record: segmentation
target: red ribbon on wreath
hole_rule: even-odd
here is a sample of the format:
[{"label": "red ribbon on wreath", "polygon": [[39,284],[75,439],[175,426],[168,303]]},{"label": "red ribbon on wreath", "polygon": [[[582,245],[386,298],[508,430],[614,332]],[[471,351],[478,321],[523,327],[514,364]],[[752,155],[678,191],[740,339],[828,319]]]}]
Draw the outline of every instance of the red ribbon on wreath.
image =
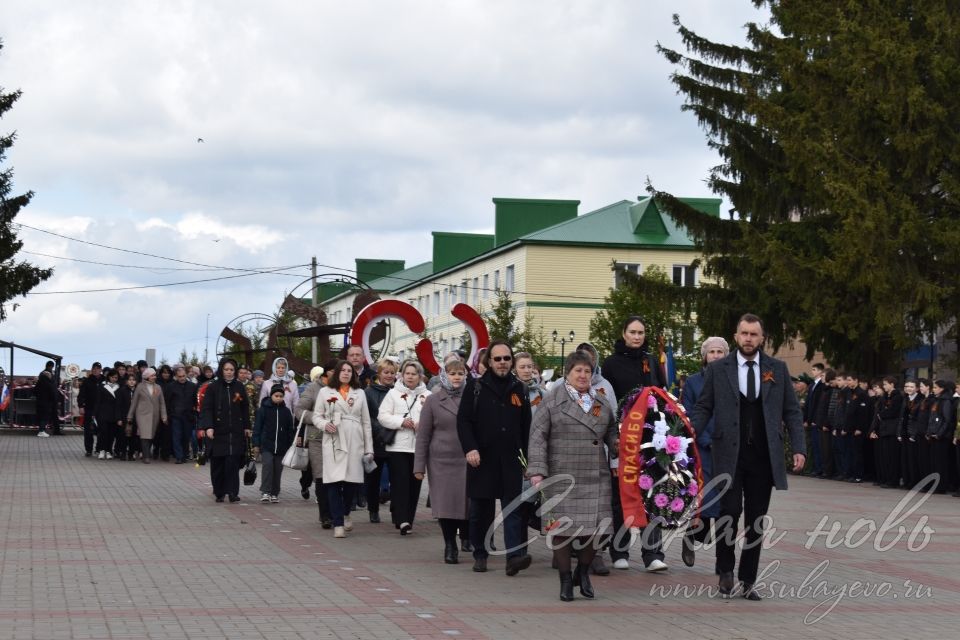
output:
[{"label": "red ribbon on wreath", "polygon": [[644,388],[622,419],[620,430],[618,478],[625,527],[643,527],[649,523],[646,512],[643,490],[639,488],[639,478],[644,468],[644,464],[641,452],[650,396],[654,395],[664,402],[680,420],[688,437],[692,438],[693,453],[696,464],[696,480],[698,488],[697,509],[698,515],[702,504],[703,486],[701,459],[696,442],[696,434],[683,408],[676,399],[659,387],[650,386]]}]

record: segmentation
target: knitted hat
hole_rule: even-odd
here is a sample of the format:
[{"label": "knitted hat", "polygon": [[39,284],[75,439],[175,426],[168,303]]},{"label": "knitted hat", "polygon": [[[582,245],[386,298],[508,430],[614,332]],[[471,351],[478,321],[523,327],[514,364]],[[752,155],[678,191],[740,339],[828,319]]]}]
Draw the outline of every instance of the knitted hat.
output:
[{"label": "knitted hat", "polygon": [[725,339],[721,337],[709,337],[702,343],[701,350],[701,357],[706,359],[706,355],[712,348],[721,348],[726,356],[730,351],[729,345]]},{"label": "knitted hat", "polygon": [[146,380],[152,376],[156,376],[156,371],[153,367],[149,367],[143,371],[142,374],[142,380]]},{"label": "knitted hat", "polygon": [[283,385],[279,384],[275,384],[271,386],[270,394],[272,395],[276,393],[286,394],[285,393],[285,389]]},{"label": "knitted hat", "polygon": [[319,366],[314,366],[310,371],[310,375],[309,377],[311,381],[318,381],[325,371],[323,367]]}]

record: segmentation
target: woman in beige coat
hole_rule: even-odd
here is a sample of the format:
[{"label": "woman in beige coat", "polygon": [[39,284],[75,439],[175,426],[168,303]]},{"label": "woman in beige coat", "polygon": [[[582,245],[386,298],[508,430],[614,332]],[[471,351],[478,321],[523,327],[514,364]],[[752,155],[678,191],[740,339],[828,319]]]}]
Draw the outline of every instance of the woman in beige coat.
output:
[{"label": "woman in beige coat", "polygon": [[132,425],[135,420],[138,427],[143,455],[141,460],[146,464],[150,463],[152,440],[160,423],[167,424],[167,416],[165,403],[161,387],[156,382],[156,371],[152,368],[146,368],[142,375],[142,381],[136,388],[133,395],[127,417],[127,422]]},{"label": "woman in beige coat", "polygon": [[354,527],[348,515],[353,496],[364,480],[364,459],[373,460],[373,443],[370,418],[365,395],[355,371],[349,362],[340,360],[332,371],[327,386],[320,389],[313,411],[313,425],[322,432],[322,477],[334,529],[334,537],[341,538]]}]

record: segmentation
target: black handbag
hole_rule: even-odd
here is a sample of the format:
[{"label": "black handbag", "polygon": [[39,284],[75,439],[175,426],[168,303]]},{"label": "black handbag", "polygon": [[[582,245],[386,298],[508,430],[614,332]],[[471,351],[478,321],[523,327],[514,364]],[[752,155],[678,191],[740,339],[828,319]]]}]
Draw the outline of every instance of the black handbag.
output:
[{"label": "black handbag", "polygon": [[248,458],[243,475],[243,484],[246,486],[251,486],[256,482],[257,478],[256,458],[253,454],[251,439],[247,440],[248,447],[247,454]]},{"label": "black handbag", "polygon": [[256,482],[258,474],[255,459],[250,459],[247,463],[243,475],[243,484],[246,486],[251,486]]}]

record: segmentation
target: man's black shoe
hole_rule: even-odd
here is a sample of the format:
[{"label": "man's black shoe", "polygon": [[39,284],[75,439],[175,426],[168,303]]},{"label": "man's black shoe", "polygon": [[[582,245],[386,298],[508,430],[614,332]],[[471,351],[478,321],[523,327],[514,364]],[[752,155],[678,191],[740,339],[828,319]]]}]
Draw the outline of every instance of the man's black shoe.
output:
[{"label": "man's black shoe", "polygon": [[527,569],[531,565],[532,559],[530,555],[523,555],[521,556],[515,556],[507,559],[505,570],[506,576],[515,576],[522,570]]},{"label": "man's black shoe", "polygon": [[762,599],[758,592],[754,588],[753,584],[742,583],[742,598],[752,601],[759,601]]},{"label": "man's black shoe", "polygon": [[237,495],[230,495],[228,500],[232,503],[235,503],[240,501],[241,500],[239,496]]},{"label": "man's black shoe", "polygon": [[719,578],[718,587],[720,595],[725,598],[729,598],[732,593],[734,586],[734,578],[732,570],[727,572],[721,572]]},{"label": "man's black shoe", "polygon": [[473,546],[469,539],[462,539],[460,548],[462,552],[467,553],[473,553]]},{"label": "man's black shoe", "polygon": [[381,521],[380,516],[378,512],[370,512],[369,515],[369,519],[370,523],[380,523]]},{"label": "man's black shoe", "polygon": [[487,558],[476,558],[472,570],[475,572],[487,572]]},{"label": "man's black shoe", "polygon": [[682,539],[682,543],[681,558],[685,565],[692,568],[695,564],[695,550],[693,546],[693,540],[692,536],[686,535]]}]

